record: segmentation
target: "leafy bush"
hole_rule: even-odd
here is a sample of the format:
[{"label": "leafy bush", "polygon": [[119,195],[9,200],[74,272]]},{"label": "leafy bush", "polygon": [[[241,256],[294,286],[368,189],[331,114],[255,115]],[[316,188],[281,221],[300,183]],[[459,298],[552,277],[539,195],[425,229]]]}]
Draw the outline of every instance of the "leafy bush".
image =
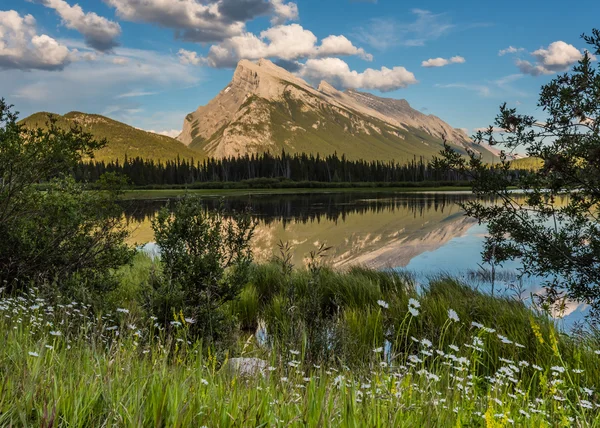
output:
[{"label": "leafy bush", "polygon": [[[4,101],[0,101],[0,283],[4,282],[9,290],[23,289],[33,283],[45,285],[48,292],[76,296],[88,300],[98,292],[104,292],[116,285],[114,270],[130,261],[134,252],[123,242],[127,232],[120,223],[122,212],[117,203],[122,181],[119,177],[107,175],[99,182],[100,192],[88,192],[68,176],[76,163],[104,144],[95,140],[79,128],[59,129],[51,120],[45,129],[26,129],[17,124],[17,116]],[[45,183],[45,191],[38,190],[39,183]]]},{"label": "leafy bush", "polygon": [[156,242],[161,252],[162,272],[153,279],[154,292],[150,304],[153,311],[163,323],[168,324],[173,318],[173,313],[183,312],[193,327],[192,331],[199,336],[210,341],[217,341],[225,338],[230,331],[232,321],[223,306],[236,299],[247,281],[249,268],[253,258],[250,243],[254,231],[255,223],[247,213],[237,214],[229,218],[224,215],[223,210],[209,211],[203,207],[199,198],[187,197],[173,205],[172,210],[165,208],[158,213],[152,224]]}]

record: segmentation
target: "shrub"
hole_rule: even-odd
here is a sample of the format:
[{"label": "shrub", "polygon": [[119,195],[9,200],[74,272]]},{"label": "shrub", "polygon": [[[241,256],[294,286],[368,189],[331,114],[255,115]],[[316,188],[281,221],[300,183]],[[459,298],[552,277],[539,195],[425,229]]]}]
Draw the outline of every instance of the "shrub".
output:
[{"label": "shrub", "polygon": [[187,197],[173,205],[172,210],[165,208],[158,213],[152,224],[157,244],[161,252],[162,271],[152,279],[155,292],[150,303],[155,314],[166,324],[173,319],[173,313],[183,312],[193,326],[192,332],[212,342],[223,339],[230,329],[232,321],[222,306],[236,299],[247,280],[252,258],[250,243],[253,234],[255,223],[247,213],[236,214],[232,217],[226,217],[222,209],[215,211],[204,209],[199,198]]}]

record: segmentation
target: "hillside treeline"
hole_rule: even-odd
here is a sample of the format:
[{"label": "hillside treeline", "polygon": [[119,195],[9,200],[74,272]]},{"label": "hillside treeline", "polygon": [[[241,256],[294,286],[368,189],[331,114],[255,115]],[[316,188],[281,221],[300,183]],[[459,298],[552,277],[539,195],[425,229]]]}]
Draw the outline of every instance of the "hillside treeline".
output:
[{"label": "hillside treeline", "polygon": [[[109,162],[89,160],[80,162],[74,172],[76,180],[82,182],[96,182],[105,172],[112,172],[124,175],[136,186],[185,185],[200,183],[237,182],[260,179],[283,179],[296,182],[347,183],[375,182],[380,183],[439,182],[455,182],[466,181],[466,177],[451,171],[436,169],[422,157],[416,157],[410,162],[401,164],[393,161],[352,161],[336,154],[324,157],[304,154],[296,154],[290,155],[283,152],[278,156],[268,153],[218,159],[212,158],[200,161],[178,159],[173,161],[159,162],[137,158],[126,158],[121,163],[117,160]],[[513,173],[520,174],[520,170]]]}]

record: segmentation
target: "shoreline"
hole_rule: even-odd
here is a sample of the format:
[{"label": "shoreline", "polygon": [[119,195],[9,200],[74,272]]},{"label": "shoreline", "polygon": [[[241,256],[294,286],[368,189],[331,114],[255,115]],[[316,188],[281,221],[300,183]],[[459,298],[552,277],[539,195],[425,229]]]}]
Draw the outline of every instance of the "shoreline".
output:
[{"label": "shoreline", "polygon": [[466,186],[432,186],[430,187],[348,187],[343,188],[339,187],[309,188],[264,188],[260,189],[254,188],[217,189],[142,189],[126,190],[121,198],[124,200],[154,200],[176,198],[188,194],[202,196],[233,196],[256,195],[299,194],[340,193],[426,193],[430,194],[437,193],[470,193],[470,187]]}]

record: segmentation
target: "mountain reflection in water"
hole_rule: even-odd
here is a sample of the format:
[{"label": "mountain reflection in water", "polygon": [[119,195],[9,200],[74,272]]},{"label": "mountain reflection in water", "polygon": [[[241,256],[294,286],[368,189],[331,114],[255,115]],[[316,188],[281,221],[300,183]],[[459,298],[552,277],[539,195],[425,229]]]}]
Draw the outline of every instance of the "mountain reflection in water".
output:
[{"label": "mountain reflection in water", "polygon": [[[292,247],[293,265],[298,266],[305,264],[308,254],[323,243],[331,247],[324,261],[332,267],[343,268],[358,264],[377,269],[389,268],[406,269],[413,274],[418,283],[426,284],[430,278],[442,274],[458,278],[485,292],[491,292],[491,283],[478,277],[481,272],[481,252],[486,229],[465,215],[458,204],[469,200],[473,196],[463,193],[400,193],[380,192],[320,193],[289,195],[251,195],[220,198],[206,196],[203,200],[204,209],[212,210],[222,206],[226,213],[239,212],[249,207],[258,224],[252,241],[256,261],[268,261],[278,253],[278,242],[288,242]],[[170,201],[124,201],[125,220],[132,231],[130,243],[143,244],[153,242],[151,220]],[[542,293],[543,278],[518,278],[519,261],[504,263],[495,282],[496,293],[513,296],[515,287],[521,287],[521,296],[529,305],[532,293]],[[582,319],[588,309],[584,305],[569,301],[563,320],[565,328]]]},{"label": "mountain reflection in water", "polygon": [[[270,260],[276,253],[279,241],[288,242],[292,247],[294,265],[302,265],[309,253],[322,243],[330,247],[326,262],[336,268],[357,264],[378,268],[406,266],[412,258],[424,252],[437,249],[453,238],[465,234],[474,222],[464,216],[457,203],[466,201],[470,195],[460,194],[353,193],[319,193],[295,195],[252,195],[221,198],[207,197],[203,199],[204,208],[208,210],[216,209],[222,205],[226,213],[238,212],[248,208],[258,222],[253,241],[255,256],[258,261]],[[156,201],[124,201],[126,221],[132,231],[131,241],[140,244],[154,241],[150,221],[160,208],[168,204],[166,200]]]}]

